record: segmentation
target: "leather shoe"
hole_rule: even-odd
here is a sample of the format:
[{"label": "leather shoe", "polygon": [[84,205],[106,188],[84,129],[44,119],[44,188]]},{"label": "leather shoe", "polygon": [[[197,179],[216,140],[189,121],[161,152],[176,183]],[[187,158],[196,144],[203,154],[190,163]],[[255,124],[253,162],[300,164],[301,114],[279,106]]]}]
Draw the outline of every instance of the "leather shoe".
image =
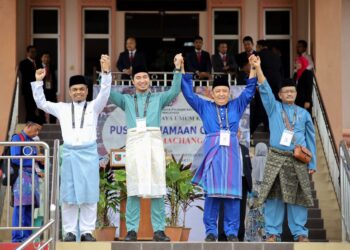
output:
[{"label": "leather shoe", "polygon": [[128,231],[126,236],[124,240],[125,241],[137,241],[137,233],[135,231],[131,230],[132,231]]},{"label": "leather shoe", "polygon": [[216,242],[217,239],[215,235],[211,233],[207,235],[205,239],[206,242]]},{"label": "leather shoe", "polygon": [[156,231],[154,234],[153,239],[154,241],[169,242],[170,240],[170,238],[163,232],[165,231]]},{"label": "leather shoe", "polygon": [[82,234],[81,237],[81,241],[88,241],[93,242],[97,240],[92,236],[92,234],[90,233],[84,233],[86,234]]},{"label": "leather shoe", "polygon": [[66,234],[63,240],[65,242],[75,242],[76,240],[76,235],[72,234],[74,233],[69,232],[67,233]]},{"label": "leather shoe", "polygon": [[237,236],[233,235],[229,235],[228,237],[227,235],[227,241],[232,242],[238,242],[239,241]]}]

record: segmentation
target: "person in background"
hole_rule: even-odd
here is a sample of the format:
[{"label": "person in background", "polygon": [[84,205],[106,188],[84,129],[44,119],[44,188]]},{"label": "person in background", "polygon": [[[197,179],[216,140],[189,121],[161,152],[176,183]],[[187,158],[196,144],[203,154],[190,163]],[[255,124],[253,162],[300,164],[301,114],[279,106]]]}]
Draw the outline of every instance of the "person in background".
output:
[{"label": "person in background", "polygon": [[[51,56],[50,52],[46,51],[41,54],[41,63],[38,68],[42,68],[45,69],[45,78],[43,79],[44,85],[43,84],[44,92],[44,93],[46,100],[52,102],[57,103],[57,92],[58,86],[56,74],[55,70],[51,61]],[[57,120],[55,116],[51,115],[49,115],[49,123],[55,124]]]},{"label": "person in background", "polygon": [[[20,226],[27,227],[35,226],[31,224],[32,220],[33,212],[32,208],[38,208],[40,204],[39,177],[35,171],[35,167],[32,166],[33,162],[31,158],[24,158],[23,160],[17,159],[11,159],[11,165],[20,166],[22,161],[23,170],[22,175],[22,179],[19,178],[20,174],[18,176],[13,186],[14,206],[12,221],[12,227],[18,227]],[[28,121],[22,131],[18,134],[13,135],[11,142],[21,142],[25,141],[30,142],[40,133],[44,121],[37,118],[30,121]],[[11,146],[10,151],[11,156],[34,156],[38,155],[37,148],[33,146]],[[12,230],[12,242],[23,242],[32,234],[32,230]],[[45,163],[42,158],[39,162],[37,159],[34,163],[38,162],[41,166]],[[32,204],[32,192],[34,192],[34,204]],[[20,222],[20,212],[22,220]],[[22,187],[22,193],[19,192]],[[34,184],[32,181],[34,177]]]}]

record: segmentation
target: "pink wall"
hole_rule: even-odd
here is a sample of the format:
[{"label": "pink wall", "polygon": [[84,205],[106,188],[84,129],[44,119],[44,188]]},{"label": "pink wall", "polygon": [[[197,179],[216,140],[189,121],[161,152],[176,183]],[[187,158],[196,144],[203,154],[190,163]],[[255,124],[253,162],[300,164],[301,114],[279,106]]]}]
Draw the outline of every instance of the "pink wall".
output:
[{"label": "pink wall", "polygon": [[329,0],[313,0],[314,12],[314,19],[312,28],[313,32],[313,49],[315,57],[316,76],[318,81],[322,97],[325,103],[327,113],[329,117],[331,127],[337,146],[342,138],[343,120],[342,113],[343,109],[342,104],[342,83],[341,79],[342,67],[342,50],[340,44],[342,33],[341,35],[342,19],[342,7],[341,0],[332,0],[331,5]]},{"label": "pink wall", "polygon": [[[0,0],[0,33],[4,35],[1,36],[0,57],[0,68],[1,82],[0,115],[2,122],[0,122],[0,141],[7,140],[7,127],[10,116],[11,104],[16,77],[16,33],[14,30],[16,26],[16,15],[17,1],[9,0]],[[2,153],[2,148],[0,150]]]}]

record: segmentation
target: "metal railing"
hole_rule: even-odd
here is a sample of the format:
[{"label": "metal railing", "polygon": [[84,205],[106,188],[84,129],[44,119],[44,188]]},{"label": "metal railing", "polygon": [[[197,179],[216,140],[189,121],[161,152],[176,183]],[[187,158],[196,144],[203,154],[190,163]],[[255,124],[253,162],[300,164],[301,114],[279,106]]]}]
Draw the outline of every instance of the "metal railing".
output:
[{"label": "metal railing", "polygon": [[349,150],[346,145],[345,141],[341,141],[340,144],[339,148],[340,160],[340,176],[341,206],[342,224],[343,240],[350,241],[350,161]]},{"label": "metal railing", "polygon": [[23,159],[29,159],[32,161],[31,174],[32,187],[31,198],[31,209],[32,214],[31,227],[22,227],[22,198],[23,184],[20,180],[19,185],[19,227],[14,227],[9,225],[10,221],[10,205],[11,195],[10,178],[7,178],[7,187],[6,191],[7,199],[7,204],[4,204],[7,210],[6,215],[6,226],[0,226],[0,230],[27,230],[38,229],[41,227],[34,227],[34,196],[35,184],[34,180],[35,170],[35,160],[45,159],[44,170],[45,177],[44,182],[44,222],[47,223],[49,216],[48,196],[49,184],[49,147],[46,143],[42,142],[0,142],[0,146],[6,147],[9,146],[32,147],[43,147],[44,151],[44,155],[40,156],[26,155],[14,156],[8,155],[4,155],[0,156],[0,159],[5,159],[7,166],[7,171],[6,176],[10,177],[11,165],[11,160],[15,159],[19,159],[19,173],[18,178],[22,180],[23,174]]},{"label": "metal railing", "polygon": [[[38,244],[37,249],[43,249],[47,246],[49,246],[51,250],[55,250],[56,246],[56,241],[58,240],[59,228],[59,214],[58,210],[59,206],[59,162],[59,151],[60,143],[57,138],[54,142],[53,159],[51,181],[51,188],[50,201],[48,198],[45,204],[47,205],[50,204],[50,220],[44,223],[44,224],[38,231],[33,234],[15,250],[21,250],[30,244],[34,244],[34,241],[38,238],[40,239],[41,235],[44,234],[44,242]],[[47,236],[47,232],[49,232],[49,236]]]},{"label": "metal railing", "polygon": [[339,168],[339,158],[337,150],[337,146],[335,142],[333,133],[331,128],[330,123],[325,107],[316,79],[314,77],[313,92],[313,108],[315,116],[315,120],[317,124],[319,133],[325,156],[327,161],[330,174],[338,202],[339,206],[341,201],[340,197]]},{"label": "metal railing", "polygon": [[[171,86],[171,83],[173,78],[174,72],[148,72],[151,82],[151,86]],[[237,85],[237,82],[235,77],[231,74],[215,72],[213,74],[212,72],[210,79],[206,80],[202,80],[198,79],[197,75],[193,74],[193,84],[195,86],[210,86],[213,81],[216,77],[225,76],[227,76],[229,81],[230,85]],[[131,86],[132,86],[132,82],[131,79],[122,79],[121,76],[126,73],[120,72],[111,72],[112,74],[112,82],[114,85]],[[96,70],[96,75],[93,77],[97,77],[97,75],[101,72],[97,71]],[[93,82],[97,82],[99,80],[93,79]],[[188,73],[192,74],[191,72],[185,72]]]}]

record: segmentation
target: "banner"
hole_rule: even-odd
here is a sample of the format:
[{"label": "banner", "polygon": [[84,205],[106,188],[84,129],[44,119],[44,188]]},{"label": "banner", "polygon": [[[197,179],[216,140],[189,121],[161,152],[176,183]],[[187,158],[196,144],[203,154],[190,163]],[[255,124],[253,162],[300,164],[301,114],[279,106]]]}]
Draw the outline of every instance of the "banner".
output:
[{"label": "banner", "polygon": [[[205,135],[201,120],[197,113],[188,105],[181,92],[176,99],[166,107],[163,110],[161,118],[161,130],[165,149],[167,154],[173,154],[177,160],[183,155],[183,163],[187,164],[191,162],[194,155],[202,144]],[[125,147],[127,129],[124,111],[109,102],[108,103],[98,119],[97,135],[98,151],[100,156],[108,155],[111,149],[120,149]],[[249,105],[243,115],[240,122],[240,129],[242,133],[240,141],[249,148],[250,139],[249,126]],[[134,87],[126,86],[117,86],[113,85],[111,91],[118,91],[124,94],[134,94]],[[207,87],[196,87],[196,93],[205,99],[210,100],[210,89]],[[239,96],[245,86],[231,86],[231,92],[232,98]],[[170,87],[152,87],[152,92],[166,91]],[[94,85],[94,99],[99,91],[99,85]]]}]

